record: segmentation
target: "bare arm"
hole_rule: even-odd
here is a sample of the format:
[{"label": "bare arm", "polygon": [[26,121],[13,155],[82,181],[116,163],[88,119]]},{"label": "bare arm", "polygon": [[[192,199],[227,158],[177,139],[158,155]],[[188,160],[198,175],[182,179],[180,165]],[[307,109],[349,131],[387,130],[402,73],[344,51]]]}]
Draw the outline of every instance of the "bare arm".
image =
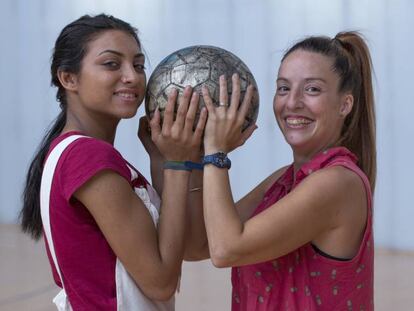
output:
[{"label": "bare arm", "polygon": [[[220,267],[250,264],[277,258],[290,252],[309,242],[318,240],[330,247],[331,253],[339,257],[346,257],[355,254],[359,244],[366,221],[366,205],[365,194],[361,182],[355,174],[347,172],[342,168],[329,168],[316,172],[309,176],[289,194],[266,210],[243,224],[238,217],[234,204],[231,200],[231,195],[227,172],[209,165],[205,172],[205,181],[204,208],[207,231],[210,244],[210,252],[213,262]],[[335,235],[342,241],[340,245],[329,244],[329,238]]]},{"label": "bare arm", "polygon": [[146,116],[141,117],[139,121],[138,136],[150,158],[150,169],[152,185],[159,195],[163,192],[163,164],[165,159],[156,146],[152,140],[151,137],[149,122]]},{"label": "bare arm", "polygon": [[[189,201],[188,224],[189,232],[187,242],[185,259],[191,261],[200,260],[210,258],[208,243],[204,220],[202,192],[198,192],[189,193]],[[237,206],[241,218],[243,222],[247,220],[256,206],[260,201],[270,182],[274,180],[275,174],[272,174],[261,183],[247,195],[243,199],[238,202]],[[189,188],[201,188],[203,181],[203,175],[199,172],[193,172],[191,179],[193,185]],[[234,75],[233,80],[233,85],[240,89],[240,82]],[[246,131],[246,139],[251,133],[253,128],[251,128]],[[244,140],[232,147],[234,148],[243,144]],[[233,106],[238,108],[238,102]],[[223,132],[218,134],[226,135]],[[208,93],[206,89],[202,91]],[[253,91],[250,88],[250,93]]]},{"label": "bare arm", "polygon": [[[207,240],[204,223],[202,207],[202,184],[203,182],[202,171],[198,170],[193,170],[190,176],[190,183],[187,195],[187,209],[186,222],[185,226],[186,230],[185,252],[184,259],[190,261],[195,261],[209,258]],[[152,140],[148,121],[146,117],[141,117],[139,125],[138,136],[145,148],[150,158],[151,170],[152,184],[158,193],[162,193],[163,185],[163,168],[164,158]],[[190,156],[189,160],[195,162],[200,162],[200,150],[195,149]]]},{"label": "bare arm", "polygon": [[75,193],[75,197],[83,203],[91,213],[114,252],[124,265],[135,281],[145,294],[152,299],[161,300],[167,299],[174,293],[180,271],[184,247],[185,201],[187,193],[189,176],[189,172],[165,170],[164,175],[165,180],[160,219],[157,230],[154,226],[152,219],[143,203],[131,188],[128,182],[122,177],[111,171],[104,171],[95,176]]},{"label": "bare arm", "polygon": [[[165,169],[163,173],[162,198],[160,218],[156,229],[145,206],[125,179],[112,171],[104,171],[99,173],[92,178],[73,195],[86,206],[93,216],[116,255],[124,264],[127,270],[144,293],[152,299],[163,300],[170,298],[175,292],[183,258],[185,242],[186,207],[190,172]],[[192,153],[200,148],[201,139],[207,113],[201,113],[197,128],[193,131],[194,118],[198,104],[198,94],[192,94],[191,88],[186,88],[182,97],[180,97],[176,116],[174,121],[174,108],[178,94],[175,90],[170,96],[164,114],[164,121],[161,129],[160,122],[160,114],[158,109],[150,123],[152,138],[156,147],[166,160],[175,161],[186,161]]]},{"label": "bare arm", "polygon": [[[189,192],[189,198],[188,221],[187,228],[189,228],[187,236],[185,261],[195,261],[210,258],[207,236],[204,220],[203,205],[203,192],[201,191]],[[239,218],[242,223],[246,222],[251,216],[253,212],[263,198],[265,193],[270,187],[283,173],[287,167],[283,167],[270,175],[246,195],[235,204]],[[201,179],[190,185],[190,189],[196,187],[193,185],[201,185],[203,176],[201,172],[198,172],[196,176]],[[193,172],[190,180],[194,180],[194,172]]]},{"label": "bare arm", "polygon": [[190,180],[190,190],[188,194],[188,203],[187,218],[186,247],[184,259],[188,261],[197,261],[209,258],[207,235],[204,223],[204,218],[202,205],[203,187],[203,171],[193,170]]}]

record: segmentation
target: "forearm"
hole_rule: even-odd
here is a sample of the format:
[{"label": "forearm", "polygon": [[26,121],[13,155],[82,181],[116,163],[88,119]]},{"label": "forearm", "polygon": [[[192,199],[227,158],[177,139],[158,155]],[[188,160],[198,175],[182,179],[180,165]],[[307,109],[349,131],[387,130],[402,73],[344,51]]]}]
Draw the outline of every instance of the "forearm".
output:
[{"label": "forearm", "polygon": [[186,209],[190,172],[184,171],[166,169],[163,174],[164,180],[161,211],[158,226],[158,244],[161,264],[167,280],[178,277],[184,253],[185,235]]},{"label": "forearm", "polygon": [[163,190],[163,185],[164,177],[163,166],[164,158],[160,157],[151,157],[150,160],[150,170],[152,185],[154,187],[158,194],[162,194]]},{"label": "forearm", "polygon": [[188,196],[188,200],[186,232],[185,236],[186,236],[185,252],[184,259],[190,261],[195,261],[205,259],[209,257],[208,252],[208,243],[204,221],[203,208],[203,172],[199,170],[193,170],[190,179],[190,184]]},{"label": "forearm", "polygon": [[232,197],[228,173],[227,169],[221,169],[211,165],[207,165],[204,169],[204,180],[203,203],[204,216],[209,244],[210,253],[213,263],[220,266],[223,261],[228,262],[231,258],[233,250],[237,249],[237,246],[241,240],[243,229],[243,225],[239,217]]}]

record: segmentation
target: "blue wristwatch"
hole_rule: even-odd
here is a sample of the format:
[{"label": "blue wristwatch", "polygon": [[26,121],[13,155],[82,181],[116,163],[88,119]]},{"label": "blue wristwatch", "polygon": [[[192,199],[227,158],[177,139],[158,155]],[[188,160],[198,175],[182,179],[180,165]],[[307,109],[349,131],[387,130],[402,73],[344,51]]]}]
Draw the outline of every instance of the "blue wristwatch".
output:
[{"label": "blue wristwatch", "polygon": [[213,154],[207,155],[204,156],[202,162],[203,165],[208,164],[212,164],[217,167],[220,168],[225,168],[230,169],[231,165],[231,162],[226,153],[222,152],[218,152]]}]

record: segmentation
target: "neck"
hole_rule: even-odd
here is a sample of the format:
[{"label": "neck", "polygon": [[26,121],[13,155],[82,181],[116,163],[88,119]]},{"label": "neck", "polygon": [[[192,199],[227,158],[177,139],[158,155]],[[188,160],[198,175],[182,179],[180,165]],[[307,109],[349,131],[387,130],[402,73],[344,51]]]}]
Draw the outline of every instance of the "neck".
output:
[{"label": "neck", "polygon": [[307,154],[295,152],[293,153],[294,163],[293,161],[294,172],[296,176],[297,171],[306,163],[310,161],[313,157],[315,155],[319,152],[317,151],[315,151],[315,152]]},{"label": "neck", "polygon": [[68,111],[66,123],[62,131],[62,133],[73,131],[78,131],[85,135],[103,140],[113,145],[115,140],[116,130],[119,120],[102,120],[98,118],[88,117],[79,118],[78,116]]},{"label": "neck", "polygon": [[297,150],[293,150],[293,156],[294,160],[293,164],[294,170],[295,176],[297,172],[305,163],[306,163],[310,161],[314,156],[320,153],[333,147],[335,147],[338,145],[335,143],[329,143],[319,148],[315,149],[305,152]]}]

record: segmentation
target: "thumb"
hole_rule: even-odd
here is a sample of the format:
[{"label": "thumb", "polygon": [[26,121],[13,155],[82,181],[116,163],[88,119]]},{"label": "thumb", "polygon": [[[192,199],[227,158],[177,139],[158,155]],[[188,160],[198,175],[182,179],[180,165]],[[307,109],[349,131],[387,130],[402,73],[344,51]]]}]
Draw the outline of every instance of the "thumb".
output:
[{"label": "thumb", "polygon": [[155,137],[158,137],[161,131],[160,121],[161,119],[159,108],[158,105],[157,107],[152,118],[149,123],[150,124],[151,134],[152,139],[154,140]]}]

